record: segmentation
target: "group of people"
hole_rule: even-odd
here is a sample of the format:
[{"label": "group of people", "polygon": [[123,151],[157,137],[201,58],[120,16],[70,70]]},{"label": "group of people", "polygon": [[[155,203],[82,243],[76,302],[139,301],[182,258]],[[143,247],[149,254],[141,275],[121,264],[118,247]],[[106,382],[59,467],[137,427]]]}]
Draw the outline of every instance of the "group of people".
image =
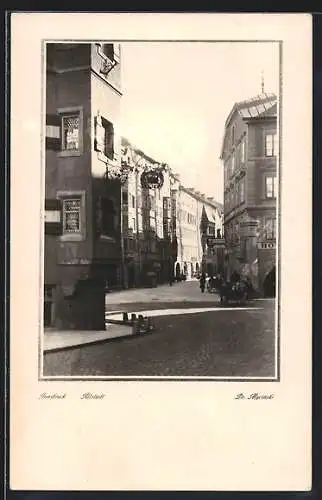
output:
[{"label": "group of people", "polygon": [[234,287],[242,283],[245,286],[250,290],[252,287],[251,283],[248,277],[243,277],[242,279],[238,272],[234,271],[231,275],[230,279],[225,280],[221,274],[213,275],[209,276],[207,283],[207,277],[205,273],[202,273],[199,281],[201,293],[205,293],[206,286],[210,289],[216,289],[220,291],[222,287]]}]

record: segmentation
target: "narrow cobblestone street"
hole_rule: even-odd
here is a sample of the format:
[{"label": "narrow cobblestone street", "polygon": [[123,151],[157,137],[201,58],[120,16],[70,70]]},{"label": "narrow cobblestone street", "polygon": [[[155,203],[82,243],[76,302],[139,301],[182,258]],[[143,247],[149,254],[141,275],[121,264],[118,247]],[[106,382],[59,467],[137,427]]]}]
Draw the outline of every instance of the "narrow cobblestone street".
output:
[{"label": "narrow cobblestone street", "polygon": [[[44,362],[44,375],[98,376],[103,377],[192,377],[275,377],[275,341],[274,300],[265,300],[251,301],[244,307],[235,307],[221,308],[217,294],[201,293],[197,281],[192,281],[171,286],[161,286],[155,289],[132,290],[106,294],[107,311],[150,312],[157,331],[152,333],[134,338],[125,338],[93,345],[89,345],[46,354]],[[199,307],[199,312],[192,311],[195,307]],[[180,312],[174,310],[180,308]]]}]

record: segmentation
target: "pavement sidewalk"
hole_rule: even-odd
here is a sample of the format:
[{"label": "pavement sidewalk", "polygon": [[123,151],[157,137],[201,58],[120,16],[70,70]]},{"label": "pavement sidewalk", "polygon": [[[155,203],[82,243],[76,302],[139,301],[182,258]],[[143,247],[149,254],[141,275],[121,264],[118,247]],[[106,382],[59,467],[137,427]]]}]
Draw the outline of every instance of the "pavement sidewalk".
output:
[{"label": "pavement sidewalk", "polygon": [[95,331],[63,330],[45,329],[43,337],[43,351],[46,352],[71,348],[87,344],[95,343],[115,339],[132,335],[132,327],[127,325],[111,324],[106,324],[106,329],[103,331]]}]

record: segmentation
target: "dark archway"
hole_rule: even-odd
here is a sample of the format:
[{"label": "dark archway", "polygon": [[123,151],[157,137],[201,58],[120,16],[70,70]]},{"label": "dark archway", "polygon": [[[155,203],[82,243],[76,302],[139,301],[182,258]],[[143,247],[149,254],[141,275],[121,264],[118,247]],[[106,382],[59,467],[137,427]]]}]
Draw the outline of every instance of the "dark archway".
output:
[{"label": "dark archway", "polygon": [[176,265],[175,270],[175,275],[177,278],[181,276],[180,262],[179,264],[179,261]]},{"label": "dark archway", "polygon": [[196,272],[198,275],[200,271],[200,267],[198,261],[196,264]]},{"label": "dark archway", "polygon": [[264,281],[263,286],[264,296],[267,297],[275,297],[276,293],[276,270],[275,265],[267,275]]}]

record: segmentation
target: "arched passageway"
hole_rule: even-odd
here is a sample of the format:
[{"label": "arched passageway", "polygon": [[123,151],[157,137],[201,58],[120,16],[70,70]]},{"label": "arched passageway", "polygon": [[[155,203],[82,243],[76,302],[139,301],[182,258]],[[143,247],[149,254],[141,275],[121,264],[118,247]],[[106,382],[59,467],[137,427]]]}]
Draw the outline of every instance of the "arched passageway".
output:
[{"label": "arched passageway", "polygon": [[175,275],[177,278],[180,277],[181,273],[180,264],[178,261],[175,267]]},{"label": "arched passageway", "polygon": [[264,296],[267,297],[275,297],[276,293],[276,270],[275,265],[271,270],[266,276],[263,284],[263,288]]}]

